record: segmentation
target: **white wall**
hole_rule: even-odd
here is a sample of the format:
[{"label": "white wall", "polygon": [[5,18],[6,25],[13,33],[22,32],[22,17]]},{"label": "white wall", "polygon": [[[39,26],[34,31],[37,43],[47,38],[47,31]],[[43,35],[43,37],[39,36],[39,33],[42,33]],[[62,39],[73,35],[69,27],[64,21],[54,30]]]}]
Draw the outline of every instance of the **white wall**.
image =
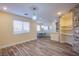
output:
[{"label": "white wall", "polygon": [[56,32],[56,21],[52,23],[51,35],[51,40],[56,41],[58,42],[59,40],[59,32]]},{"label": "white wall", "polygon": [[51,32],[55,33],[56,31],[56,22],[53,22],[52,25],[52,31]]}]

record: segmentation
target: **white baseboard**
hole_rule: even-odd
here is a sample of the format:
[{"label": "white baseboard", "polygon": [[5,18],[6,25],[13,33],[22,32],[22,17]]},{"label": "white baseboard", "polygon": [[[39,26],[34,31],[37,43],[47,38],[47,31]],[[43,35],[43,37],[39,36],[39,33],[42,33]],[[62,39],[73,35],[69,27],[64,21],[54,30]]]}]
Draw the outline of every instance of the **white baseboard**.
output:
[{"label": "white baseboard", "polygon": [[5,48],[12,46],[23,43],[28,42],[36,39],[29,39],[31,40],[21,41],[23,42],[18,42],[11,44],[0,46],[0,49]]}]

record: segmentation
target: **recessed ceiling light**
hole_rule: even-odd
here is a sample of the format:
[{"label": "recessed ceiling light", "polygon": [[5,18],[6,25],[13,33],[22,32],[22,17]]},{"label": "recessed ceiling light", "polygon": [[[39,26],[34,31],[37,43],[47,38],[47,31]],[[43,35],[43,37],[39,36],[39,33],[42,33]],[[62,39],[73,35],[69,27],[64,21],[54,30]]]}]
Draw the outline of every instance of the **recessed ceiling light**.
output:
[{"label": "recessed ceiling light", "polygon": [[43,28],[44,28],[44,25],[40,26]]},{"label": "recessed ceiling light", "polygon": [[38,17],[34,15],[32,18],[34,20],[38,19],[36,18]]},{"label": "recessed ceiling light", "polygon": [[4,5],[3,10],[7,10],[7,7],[5,6]]},{"label": "recessed ceiling light", "polygon": [[59,12],[56,14],[60,16],[60,15],[63,13]]}]

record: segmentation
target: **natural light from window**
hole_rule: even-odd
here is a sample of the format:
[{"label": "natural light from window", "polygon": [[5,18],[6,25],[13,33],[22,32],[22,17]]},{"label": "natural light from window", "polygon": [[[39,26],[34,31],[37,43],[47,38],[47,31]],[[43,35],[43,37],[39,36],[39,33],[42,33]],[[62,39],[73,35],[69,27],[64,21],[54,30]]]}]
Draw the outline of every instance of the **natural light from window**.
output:
[{"label": "natural light from window", "polygon": [[15,34],[28,33],[30,30],[30,26],[29,22],[27,22],[19,20],[13,20],[13,30],[14,34]]},{"label": "natural light from window", "polygon": [[37,30],[38,32],[42,29],[40,27],[42,26],[38,25],[37,26]]}]

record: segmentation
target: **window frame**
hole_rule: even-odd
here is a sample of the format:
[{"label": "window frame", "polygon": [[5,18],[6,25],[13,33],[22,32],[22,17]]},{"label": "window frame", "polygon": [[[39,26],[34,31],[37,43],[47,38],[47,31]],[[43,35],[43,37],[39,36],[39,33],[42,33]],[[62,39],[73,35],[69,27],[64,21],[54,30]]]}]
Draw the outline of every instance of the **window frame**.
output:
[{"label": "window frame", "polygon": [[[23,34],[31,32],[30,31],[30,22],[22,20],[13,20],[13,34]],[[21,23],[22,27],[21,31],[15,31],[14,28],[14,21],[18,21],[22,22],[22,25]],[[24,30],[24,24],[23,26],[24,23],[28,23],[28,29],[29,27],[28,31],[26,30]],[[27,26],[27,25],[26,24],[26,26]]]},{"label": "window frame", "polygon": [[37,32],[40,32],[41,30],[41,25],[37,25]]}]

